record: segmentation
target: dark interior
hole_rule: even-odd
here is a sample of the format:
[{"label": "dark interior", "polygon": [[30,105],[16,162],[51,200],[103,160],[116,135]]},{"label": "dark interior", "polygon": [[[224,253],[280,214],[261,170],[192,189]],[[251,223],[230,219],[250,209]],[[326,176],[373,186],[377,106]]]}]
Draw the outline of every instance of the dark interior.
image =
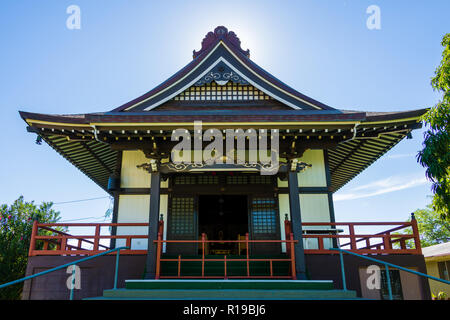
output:
[{"label": "dark interior", "polygon": [[[243,236],[248,232],[248,204],[246,195],[202,195],[198,197],[199,237],[204,232],[207,236],[207,240],[238,240],[238,235]],[[231,253],[235,252],[237,247],[236,243],[211,243],[209,246],[210,253],[214,254],[215,250],[227,250]]]}]

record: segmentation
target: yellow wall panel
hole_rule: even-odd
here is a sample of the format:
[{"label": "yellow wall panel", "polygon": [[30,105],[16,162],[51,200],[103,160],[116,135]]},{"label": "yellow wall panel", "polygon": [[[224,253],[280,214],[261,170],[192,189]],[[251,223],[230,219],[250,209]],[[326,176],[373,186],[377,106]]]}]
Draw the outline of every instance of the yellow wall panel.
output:
[{"label": "yellow wall panel", "polygon": [[[285,219],[285,214],[287,214],[289,219],[290,219],[289,199],[289,195],[287,194],[279,194],[278,197],[279,208],[280,226],[280,230],[281,240],[286,240],[285,233],[285,227],[284,223]],[[282,251],[285,252],[286,250],[286,244],[282,242]]]},{"label": "yellow wall panel", "polygon": [[[432,280],[429,280],[430,290],[433,295],[437,296],[439,292],[445,292],[449,297],[450,295],[450,286],[445,284],[444,283]],[[438,262],[436,261],[426,261],[427,274],[435,277],[440,278],[440,276],[438,266]]]},{"label": "yellow wall panel", "polygon": [[302,222],[330,222],[330,215],[328,201],[328,194],[300,194],[300,205]]},{"label": "yellow wall panel", "polygon": [[325,167],[323,150],[314,150],[308,149],[299,160],[306,163],[313,165],[307,168],[303,171],[298,173],[298,177],[299,187],[327,187],[326,178]]},{"label": "yellow wall panel", "polygon": [[[298,173],[298,179],[299,187],[327,187],[326,178],[326,174],[325,167],[323,150],[317,150],[307,149],[301,158],[298,160],[312,165],[312,167],[308,167],[303,171]],[[277,187],[288,187],[288,181],[282,181],[278,179]]]},{"label": "yellow wall panel", "polygon": [[[148,219],[150,204],[150,195],[119,195],[119,201],[118,216],[117,223],[147,223]],[[117,235],[148,235],[148,227],[117,227]],[[164,238],[167,231],[167,226],[168,195],[160,195],[160,214],[162,214],[165,223],[164,234]],[[132,249],[147,249],[147,239],[134,239],[132,242]],[[115,246],[120,246],[125,245],[125,240],[118,239]]]},{"label": "yellow wall panel", "polygon": [[121,188],[150,188],[150,174],[144,170],[136,167],[138,165],[149,162],[149,159],[147,159],[142,151],[138,150],[134,151],[124,151],[123,153],[121,173]]},{"label": "yellow wall panel", "polygon": [[[139,150],[134,151],[124,151],[123,153],[121,173],[121,188],[150,188],[150,174],[146,171],[136,166],[144,163],[148,163],[151,159],[146,158],[143,152]],[[168,187],[168,180],[164,181],[161,181],[161,187]]]}]

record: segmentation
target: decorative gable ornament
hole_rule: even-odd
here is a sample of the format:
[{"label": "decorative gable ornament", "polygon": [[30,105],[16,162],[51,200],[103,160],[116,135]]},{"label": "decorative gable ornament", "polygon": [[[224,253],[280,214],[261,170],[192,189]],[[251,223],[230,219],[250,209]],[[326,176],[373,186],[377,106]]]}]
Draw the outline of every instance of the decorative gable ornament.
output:
[{"label": "decorative gable ornament", "polygon": [[227,84],[230,80],[231,82],[243,85],[247,85],[250,83],[235,72],[222,61],[221,61],[209,72],[203,76],[200,80],[195,83],[195,86],[200,86],[211,83],[213,81],[222,86]]}]

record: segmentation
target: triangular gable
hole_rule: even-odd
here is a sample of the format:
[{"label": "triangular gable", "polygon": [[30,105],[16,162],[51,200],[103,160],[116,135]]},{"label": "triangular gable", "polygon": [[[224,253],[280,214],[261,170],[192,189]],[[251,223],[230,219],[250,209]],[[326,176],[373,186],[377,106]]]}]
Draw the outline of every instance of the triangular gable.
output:
[{"label": "triangular gable", "polygon": [[265,99],[273,99],[293,109],[304,110],[334,110],[334,109],[299,93],[272,76],[255,64],[249,58],[249,52],[241,49],[239,40],[234,34],[223,27],[217,27],[214,33],[209,33],[202,43],[202,49],[194,54],[194,60],[179,72],[157,87],[146,94],[112,111],[144,112],[152,110],[168,101],[178,99],[190,92],[196,92],[199,86],[207,87],[213,83],[218,88],[222,86],[226,89],[228,83],[245,86],[252,91],[262,92]]}]

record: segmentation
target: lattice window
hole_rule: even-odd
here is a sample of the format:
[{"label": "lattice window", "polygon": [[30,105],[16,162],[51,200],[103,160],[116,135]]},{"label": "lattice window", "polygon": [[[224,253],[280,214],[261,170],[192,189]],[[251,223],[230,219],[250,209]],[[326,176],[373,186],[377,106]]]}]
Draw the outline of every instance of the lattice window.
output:
[{"label": "lattice window", "polygon": [[229,184],[248,184],[248,177],[246,176],[227,176],[227,179],[226,183]]},{"label": "lattice window", "polygon": [[250,101],[271,100],[272,98],[258,89],[250,85],[243,85],[234,83],[230,81],[225,85],[221,86],[213,82],[200,86],[194,86],[189,88],[174,98],[175,101]]},{"label": "lattice window", "polygon": [[174,184],[196,184],[196,178],[193,176],[176,176],[174,180]]},{"label": "lattice window", "polygon": [[192,234],[194,231],[194,197],[173,197],[171,209],[172,208],[170,220],[170,229],[173,234]]},{"label": "lattice window", "polygon": [[276,217],[277,212],[275,207],[276,205],[275,199],[271,198],[253,198],[252,203],[252,215],[253,233],[276,233],[277,226]]},{"label": "lattice window", "polygon": [[219,183],[219,179],[218,176],[208,175],[200,175],[202,176],[198,176],[197,181],[198,184],[217,184]]},{"label": "lattice window", "polygon": [[[403,300],[403,295],[401,282],[399,270],[389,270],[389,274],[390,278],[392,294],[394,300]],[[381,292],[382,300],[387,300],[389,299],[389,295],[387,279],[386,270],[381,270]]]},{"label": "lattice window", "polygon": [[250,184],[271,184],[272,182],[272,177],[268,175],[258,175],[256,176],[250,176]]}]

